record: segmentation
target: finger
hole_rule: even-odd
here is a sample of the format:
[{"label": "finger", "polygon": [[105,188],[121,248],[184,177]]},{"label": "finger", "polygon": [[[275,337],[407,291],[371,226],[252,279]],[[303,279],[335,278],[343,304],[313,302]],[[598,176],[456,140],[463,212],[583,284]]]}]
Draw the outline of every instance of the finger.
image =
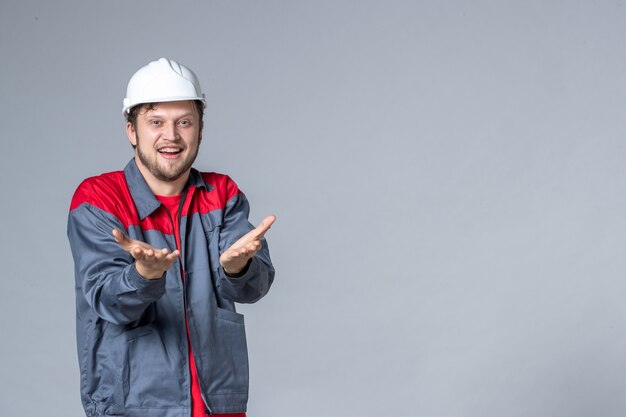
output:
[{"label": "finger", "polygon": [[237,248],[239,249],[234,249],[228,253],[227,260],[231,260],[230,261],[238,259],[242,257],[244,253],[244,249],[242,248]]},{"label": "finger", "polygon": [[116,228],[114,228],[113,230],[112,228],[112,233],[116,242],[119,244],[122,244],[126,239],[126,238],[122,231]]},{"label": "finger", "polygon": [[130,250],[131,255],[137,260],[141,260],[145,258],[144,252],[142,248],[138,247],[135,247]]},{"label": "finger", "polygon": [[243,247],[237,249],[239,252],[240,256],[246,256],[251,257],[255,255],[260,250],[261,246],[261,245],[260,241],[254,241],[249,243]]},{"label": "finger", "polygon": [[254,240],[249,242],[242,246],[237,248],[233,248],[233,252],[234,251],[240,256],[247,256],[251,257],[255,255],[261,248],[262,244],[260,240]]},{"label": "finger", "polygon": [[251,258],[255,256],[260,249],[261,245],[260,246],[260,242],[256,241],[240,249],[239,250],[238,254],[238,258]]},{"label": "finger", "polygon": [[222,264],[226,264],[231,262],[239,258],[239,251],[236,249],[232,249],[223,253],[221,257],[220,256],[220,261]]},{"label": "finger", "polygon": [[166,260],[168,255],[169,251],[167,248],[163,248],[163,249],[155,251],[155,255],[154,256],[155,260],[159,261]]},{"label": "finger", "polygon": [[256,229],[260,234],[262,236],[268,231],[276,220],[276,216],[275,215],[271,215],[264,218]]},{"label": "finger", "polygon": [[270,215],[263,219],[256,228],[251,231],[244,236],[244,240],[259,240],[263,238],[265,234],[272,226],[276,219],[276,215]]},{"label": "finger", "polygon": [[132,249],[132,253],[135,259],[140,259],[146,261],[151,261],[158,260],[158,255],[160,252],[160,250],[156,250],[150,247],[146,248],[140,246],[136,246]]},{"label": "finger", "polygon": [[173,262],[178,258],[179,254],[180,254],[178,250],[166,255],[165,259],[169,262]]}]

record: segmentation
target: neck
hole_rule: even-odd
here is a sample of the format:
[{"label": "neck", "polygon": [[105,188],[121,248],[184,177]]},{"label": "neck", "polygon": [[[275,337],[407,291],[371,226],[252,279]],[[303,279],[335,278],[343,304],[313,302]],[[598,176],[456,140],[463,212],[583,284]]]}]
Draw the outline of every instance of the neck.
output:
[{"label": "neck", "polygon": [[138,168],[153,194],[163,196],[174,196],[182,193],[190,174],[190,170],[187,171],[175,180],[169,181],[164,181],[157,178],[142,164],[136,156],[135,160]]}]

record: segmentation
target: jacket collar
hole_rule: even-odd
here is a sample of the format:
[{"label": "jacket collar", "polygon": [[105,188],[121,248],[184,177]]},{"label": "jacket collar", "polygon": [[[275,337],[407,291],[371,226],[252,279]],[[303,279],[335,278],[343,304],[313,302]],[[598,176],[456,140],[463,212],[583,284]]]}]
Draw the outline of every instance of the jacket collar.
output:
[{"label": "jacket collar", "polygon": [[[131,195],[139,215],[142,220],[154,212],[161,204],[149,188],[136,163],[133,157],[129,162],[124,169],[125,178]],[[201,175],[196,169],[192,168],[185,189],[187,191],[191,185],[192,188],[203,188],[208,191],[214,190],[214,187],[206,183]]]}]

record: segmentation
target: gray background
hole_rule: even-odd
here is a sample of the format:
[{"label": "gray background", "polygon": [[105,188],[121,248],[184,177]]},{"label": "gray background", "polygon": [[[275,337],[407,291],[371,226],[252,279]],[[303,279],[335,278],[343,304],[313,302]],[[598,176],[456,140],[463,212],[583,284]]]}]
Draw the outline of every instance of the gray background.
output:
[{"label": "gray background", "polygon": [[251,199],[253,223],[272,212],[279,218],[268,236],[278,273],[274,288],[262,302],[239,309],[246,315],[251,361],[250,417],[325,416],[626,416],[625,210],[626,6],[622,1],[249,1],[86,1],[2,0],[0,7],[0,131],[2,135],[1,191],[2,283],[0,294],[0,416],[81,416],[74,334],[73,267],[64,228],[71,195],[82,178],[122,168],[133,153],[124,135],[121,103],[129,76],[146,63],[164,55],[190,66],[198,75],[209,99],[203,145],[196,167],[230,174]]}]

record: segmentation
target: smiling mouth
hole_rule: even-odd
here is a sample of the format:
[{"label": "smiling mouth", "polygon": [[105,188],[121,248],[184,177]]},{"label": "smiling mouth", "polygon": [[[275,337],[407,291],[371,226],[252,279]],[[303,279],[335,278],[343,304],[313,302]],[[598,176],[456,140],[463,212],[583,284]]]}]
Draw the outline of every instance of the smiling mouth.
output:
[{"label": "smiling mouth", "polygon": [[158,152],[165,155],[174,155],[178,154],[182,152],[182,149],[174,147],[164,147],[166,148],[162,148],[158,149]]}]

